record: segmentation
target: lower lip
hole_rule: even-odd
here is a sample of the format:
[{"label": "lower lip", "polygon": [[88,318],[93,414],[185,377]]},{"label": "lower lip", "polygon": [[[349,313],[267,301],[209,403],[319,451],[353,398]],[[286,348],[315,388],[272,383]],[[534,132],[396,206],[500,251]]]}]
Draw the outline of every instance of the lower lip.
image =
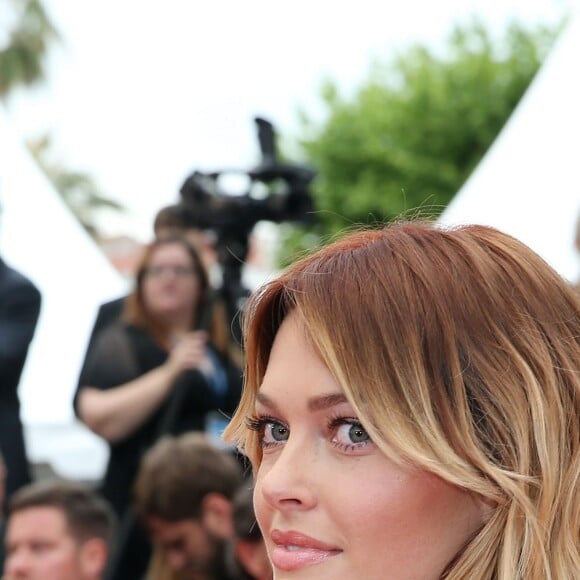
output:
[{"label": "lower lip", "polygon": [[295,570],[310,566],[316,565],[321,563],[340,554],[340,551],[328,551],[302,547],[290,550],[282,546],[276,546],[271,554],[271,559],[274,566],[280,570],[289,571]]}]

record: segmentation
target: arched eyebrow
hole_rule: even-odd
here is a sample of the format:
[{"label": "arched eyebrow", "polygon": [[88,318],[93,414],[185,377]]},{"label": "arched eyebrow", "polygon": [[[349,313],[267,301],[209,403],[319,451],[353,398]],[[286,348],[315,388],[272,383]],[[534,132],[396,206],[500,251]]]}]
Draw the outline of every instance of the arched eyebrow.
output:
[{"label": "arched eyebrow", "polygon": [[[310,398],[307,401],[307,408],[311,411],[318,411],[325,410],[338,405],[348,402],[344,394],[342,393],[332,393],[328,394],[325,394]],[[257,402],[266,407],[273,410],[277,410],[278,408],[275,402],[268,396],[262,392],[258,392],[256,396]]]}]

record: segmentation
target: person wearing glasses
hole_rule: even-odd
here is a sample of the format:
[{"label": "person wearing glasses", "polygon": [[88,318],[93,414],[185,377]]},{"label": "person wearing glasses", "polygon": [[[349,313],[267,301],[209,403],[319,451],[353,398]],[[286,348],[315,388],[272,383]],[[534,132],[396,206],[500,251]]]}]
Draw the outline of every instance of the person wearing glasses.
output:
[{"label": "person wearing glasses", "polygon": [[235,409],[241,392],[241,372],[227,357],[227,337],[223,334],[224,322],[211,319],[215,311],[208,306],[209,286],[207,275],[199,255],[183,237],[169,237],[153,241],[145,251],[137,270],[134,290],[126,300],[122,320],[113,323],[99,334],[82,371],[74,404],[78,417],[94,432],[106,440],[110,447],[110,457],[103,483],[102,491],[120,517],[129,504],[132,485],[143,453],[163,434],[205,429],[208,418],[220,413],[228,417]]}]

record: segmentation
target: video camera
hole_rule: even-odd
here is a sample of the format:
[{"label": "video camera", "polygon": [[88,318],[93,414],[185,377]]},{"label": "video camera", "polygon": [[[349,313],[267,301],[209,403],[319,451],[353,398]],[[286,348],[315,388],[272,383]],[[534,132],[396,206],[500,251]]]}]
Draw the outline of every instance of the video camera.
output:
[{"label": "video camera", "polygon": [[[262,157],[261,162],[253,169],[242,171],[225,170],[212,172],[195,171],[186,178],[180,189],[180,203],[185,221],[192,227],[212,231],[216,238],[216,248],[223,278],[222,291],[230,305],[237,303],[248,294],[241,284],[241,269],[248,252],[249,236],[257,222],[265,220],[276,223],[293,222],[308,224],[314,220],[314,206],[309,187],[316,174],[314,170],[306,165],[279,162],[276,150],[276,137],[273,125],[263,118],[256,117],[257,134]],[[223,178],[235,173],[245,175],[249,184],[247,190],[240,194],[225,190],[222,185]]]},{"label": "video camera", "polygon": [[[246,238],[257,222],[264,220],[278,223],[289,221],[308,223],[312,220],[313,202],[308,188],[315,175],[315,171],[310,167],[298,164],[280,163],[277,158],[274,127],[270,122],[257,116],[256,121],[262,159],[259,165],[251,170],[234,172],[225,170],[205,173],[200,171],[195,171],[187,177],[180,190],[181,202],[186,217],[191,226],[214,231],[218,240],[227,239]],[[241,195],[222,190],[219,179],[232,173],[241,173],[248,176],[250,187]],[[264,187],[256,188],[257,183]]]}]

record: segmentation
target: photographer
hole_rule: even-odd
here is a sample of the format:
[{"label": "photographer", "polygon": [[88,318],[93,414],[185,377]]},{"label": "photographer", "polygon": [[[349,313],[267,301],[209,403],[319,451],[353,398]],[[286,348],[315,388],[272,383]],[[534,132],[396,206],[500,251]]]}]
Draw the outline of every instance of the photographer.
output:
[{"label": "photographer", "polygon": [[[126,301],[123,319],[112,324],[98,336],[84,366],[75,403],[78,416],[92,430],[110,444],[110,456],[102,491],[121,517],[129,504],[131,487],[142,455],[162,433],[169,432],[175,434],[193,430],[205,430],[207,417],[218,411],[227,415],[233,412],[239,399],[241,387],[241,373],[228,357],[226,344],[219,342],[207,303],[209,288],[207,275],[199,254],[182,238],[174,237],[155,241],[148,247],[137,270],[135,289]],[[130,562],[126,577],[135,577],[134,563]]]},{"label": "photographer", "polygon": [[[169,237],[182,236],[197,250],[209,275],[212,286],[218,285],[216,279],[220,276],[216,273],[217,263],[217,257],[213,243],[209,238],[208,233],[190,226],[186,218],[186,213],[181,205],[173,204],[161,208],[155,215],[153,226],[154,239],[164,239]],[[99,308],[95,322],[89,340],[84,364],[99,332],[105,328],[111,323],[121,318],[126,295],[102,304]]]}]

